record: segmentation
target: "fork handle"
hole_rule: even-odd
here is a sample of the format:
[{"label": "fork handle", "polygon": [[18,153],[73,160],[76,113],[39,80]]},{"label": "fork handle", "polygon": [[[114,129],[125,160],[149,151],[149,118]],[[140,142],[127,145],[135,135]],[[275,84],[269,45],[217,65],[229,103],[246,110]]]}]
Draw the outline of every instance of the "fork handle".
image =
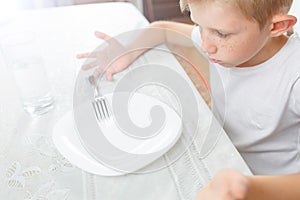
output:
[{"label": "fork handle", "polygon": [[96,95],[97,96],[101,95],[100,94],[99,88],[98,87],[97,82],[94,76],[92,75],[88,77],[88,79],[90,83],[91,84],[95,87]]}]

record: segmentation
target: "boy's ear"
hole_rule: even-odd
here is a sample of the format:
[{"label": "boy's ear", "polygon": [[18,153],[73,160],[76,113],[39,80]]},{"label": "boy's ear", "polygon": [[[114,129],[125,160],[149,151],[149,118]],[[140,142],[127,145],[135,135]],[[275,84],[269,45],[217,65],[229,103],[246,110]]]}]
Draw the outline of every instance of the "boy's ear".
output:
[{"label": "boy's ear", "polygon": [[298,19],[294,16],[285,14],[277,14],[279,15],[275,15],[272,19],[272,24],[271,35],[272,37],[276,37],[281,35],[285,33],[289,30],[296,24],[297,20]]}]

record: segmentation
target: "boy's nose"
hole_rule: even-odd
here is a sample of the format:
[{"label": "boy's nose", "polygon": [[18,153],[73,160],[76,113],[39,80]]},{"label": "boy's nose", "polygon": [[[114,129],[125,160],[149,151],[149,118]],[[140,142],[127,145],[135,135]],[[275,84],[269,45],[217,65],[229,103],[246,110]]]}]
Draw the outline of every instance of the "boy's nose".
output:
[{"label": "boy's nose", "polygon": [[217,52],[217,48],[213,41],[211,41],[211,40],[207,35],[205,36],[206,35],[202,35],[202,43],[201,47],[203,51],[207,52],[209,54],[215,54]]}]

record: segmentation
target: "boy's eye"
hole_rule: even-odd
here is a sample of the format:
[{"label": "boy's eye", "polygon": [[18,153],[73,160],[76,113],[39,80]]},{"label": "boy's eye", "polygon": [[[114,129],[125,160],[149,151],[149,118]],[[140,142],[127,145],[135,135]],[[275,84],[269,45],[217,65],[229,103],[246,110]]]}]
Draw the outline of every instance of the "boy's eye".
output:
[{"label": "boy's eye", "polygon": [[216,31],[216,33],[219,37],[224,38],[226,38],[230,35],[227,33],[223,33],[219,31]]}]

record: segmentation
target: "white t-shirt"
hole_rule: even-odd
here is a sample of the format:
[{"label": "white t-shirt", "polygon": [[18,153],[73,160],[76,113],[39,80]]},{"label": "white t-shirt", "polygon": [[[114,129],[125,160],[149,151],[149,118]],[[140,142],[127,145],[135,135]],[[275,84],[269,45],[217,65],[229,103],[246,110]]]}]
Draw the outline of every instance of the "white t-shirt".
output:
[{"label": "white t-shirt", "polygon": [[[294,34],[277,54],[265,62],[253,67],[240,68],[236,67],[230,68],[226,68],[214,63],[210,63],[210,82],[211,86],[213,111],[219,121],[224,125],[224,129],[254,174],[259,174],[274,175],[295,173],[300,172],[300,40],[297,34]],[[192,34],[192,38],[197,48],[201,45],[201,39],[199,28],[195,27]]]}]

